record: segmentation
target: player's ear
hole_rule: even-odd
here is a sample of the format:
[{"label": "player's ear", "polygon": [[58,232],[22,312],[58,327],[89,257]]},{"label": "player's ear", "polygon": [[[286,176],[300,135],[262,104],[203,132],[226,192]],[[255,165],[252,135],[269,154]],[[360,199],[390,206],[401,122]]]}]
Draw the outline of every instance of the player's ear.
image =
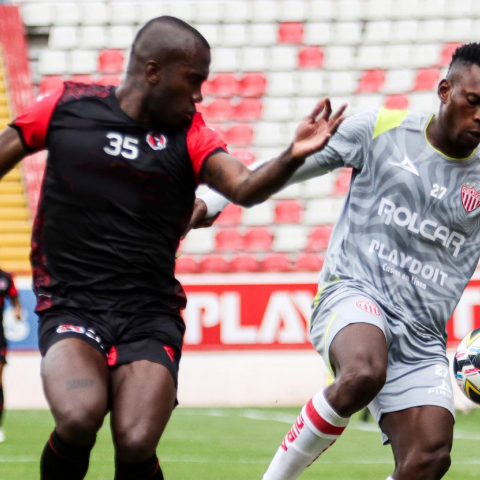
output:
[{"label": "player's ear", "polygon": [[438,86],[437,93],[440,100],[443,104],[446,104],[451,95],[452,87],[451,82],[447,79],[442,79],[439,84]]},{"label": "player's ear", "polygon": [[152,60],[151,60],[146,63],[145,70],[145,74],[147,79],[149,83],[154,84],[156,84],[160,82],[162,75],[162,70],[158,64],[158,63]]}]

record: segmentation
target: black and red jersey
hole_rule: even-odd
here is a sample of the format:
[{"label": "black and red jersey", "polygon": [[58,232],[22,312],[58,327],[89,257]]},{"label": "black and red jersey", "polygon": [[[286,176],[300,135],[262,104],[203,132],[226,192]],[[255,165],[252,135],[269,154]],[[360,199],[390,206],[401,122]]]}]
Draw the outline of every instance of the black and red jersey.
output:
[{"label": "black and red jersey", "polygon": [[184,291],[174,276],[175,254],[182,234],[192,213],[199,174],[206,159],[213,153],[227,148],[216,132],[206,126],[200,114],[195,114],[189,130],[159,131],[134,121],[119,107],[114,87],[90,85],[67,82],[58,91],[39,99],[10,125],[19,132],[25,147],[31,151],[48,148],[48,157],[39,206],[33,229],[31,258],[38,312],[57,305],[86,309],[158,312],[177,312],[186,305]]},{"label": "black and red jersey", "polygon": [[10,298],[19,296],[14,283],[13,278],[10,274],[0,269],[0,318],[1,318],[3,310],[5,303],[5,298],[8,297]]}]

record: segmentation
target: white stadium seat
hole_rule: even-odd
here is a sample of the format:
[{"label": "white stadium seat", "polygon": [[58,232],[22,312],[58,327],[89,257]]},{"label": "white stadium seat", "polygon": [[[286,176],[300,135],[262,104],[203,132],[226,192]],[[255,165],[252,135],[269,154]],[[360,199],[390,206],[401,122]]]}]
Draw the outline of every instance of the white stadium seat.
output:
[{"label": "white stadium seat", "polygon": [[270,50],[270,70],[275,71],[289,71],[293,70],[297,67],[298,59],[298,48],[291,46],[273,46]]},{"label": "white stadium seat", "polygon": [[356,114],[365,111],[373,109],[380,108],[384,103],[384,96],[377,94],[358,94],[353,96],[352,101],[349,105],[347,112],[350,114]]},{"label": "white stadium seat", "polygon": [[[221,42],[220,31],[219,26],[214,24],[199,24],[194,27],[203,35],[212,48],[213,47],[221,46]],[[213,56],[215,53],[213,51]]]},{"label": "white stadium seat", "polygon": [[279,3],[275,0],[256,0],[251,3],[251,21],[261,23],[271,23],[276,21],[278,17],[278,11]]},{"label": "white stadium seat", "polygon": [[[202,4],[202,2],[196,2],[195,15],[193,22],[197,23],[210,24],[217,24],[223,20],[223,5],[217,2],[208,2],[208,4]],[[231,6],[230,8],[235,8]]]},{"label": "white stadium seat", "polygon": [[385,20],[391,18],[392,2],[397,0],[365,0],[363,11],[363,18],[370,21],[377,20]]},{"label": "white stadium seat", "polygon": [[135,34],[135,29],[133,26],[123,25],[115,25],[108,28],[107,33],[107,47],[114,49],[129,49],[133,41]]},{"label": "white stadium seat", "polygon": [[207,228],[205,229],[199,229],[191,230],[182,243],[181,248],[181,253],[208,253],[214,250],[215,246],[215,241],[214,236],[215,232],[213,228]]},{"label": "white stadium seat", "polygon": [[74,50],[69,53],[68,68],[68,73],[75,74],[92,74],[97,72],[98,66],[98,52],[94,51],[82,50]]},{"label": "white stadium seat", "polygon": [[305,96],[319,97],[326,93],[325,78],[326,74],[322,70],[319,69],[311,71],[302,71],[298,72],[298,94]]},{"label": "white stadium seat", "polygon": [[324,68],[334,70],[350,70],[352,66],[354,61],[355,49],[350,46],[330,46],[325,48],[325,53]]},{"label": "white stadium seat", "polygon": [[337,45],[356,45],[361,43],[362,37],[363,23],[359,22],[339,22],[334,24],[333,31],[333,43]]},{"label": "white stadium seat", "polygon": [[335,16],[336,9],[335,6],[335,0],[311,0],[309,10],[308,17],[309,21],[313,22],[317,21],[320,22],[324,22],[332,20]]},{"label": "white stadium seat", "polygon": [[445,25],[445,21],[442,19],[435,19],[431,20],[425,20],[420,22],[417,31],[417,36],[416,41],[419,43],[430,43],[439,42],[443,43],[443,37]]},{"label": "white stadium seat", "polygon": [[79,28],[79,43],[82,49],[103,49],[106,45],[106,29],[101,26],[85,26]]},{"label": "white stadium seat", "polygon": [[355,71],[352,72],[346,71],[344,72],[331,72],[327,75],[328,81],[326,90],[330,96],[340,95],[344,95],[353,93],[356,89],[358,84],[359,73]]},{"label": "white stadium seat", "polygon": [[22,4],[20,10],[23,21],[27,27],[48,26],[52,24],[53,20],[53,14],[52,7],[49,5],[40,4],[36,3]]},{"label": "white stadium seat", "polygon": [[462,1],[454,0],[446,0],[445,5],[445,18],[469,18],[472,14],[476,13],[478,6],[475,9],[475,4],[479,4],[478,3],[478,0],[460,0]]},{"label": "white stadium seat", "polygon": [[39,55],[38,67],[38,71],[40,75],[59,75],[63,74],[67,72],[67,59],[65,51],[60,51],[42,50]]},{"label": "white stadium seat", "polygon": [[302,22],[309,19],[308,14],[308,3],[304,0],[280,0],[279,4],[278,15],[278,20],[282,22]]},{"label": "white stadium seat", "polygon": [[[381,67],[389,69],[398,68],[406,68],[411,67],[410,58],[410,51],[411,53],[410,45],[388,45],[383,48],[382,57]],[[417,48],[416,46],[413,48]]]},{"label": "white stadium seat", "polygon": [[478,40],[478,31],[472,30],[473,23],[472,19],[468,18],[463,18],[459,19],[446,20],[443,35],[443,42],[465,42],[472,41],[476,35]]},{"label": "white stadium seat", "polygon": [[383,47],[380,45],[368,45],[364,46],[360,46],[358,50],[356,59],[354,63],[356,69],[363,70],[380,68],[382,67],[383,51]]},{"label": "white stadium seat", "polygon": [[241,47],[247,43],[247,29],[246,25],[240,24],[225,24],[219,27],[219,33],[221,45],[224,47]]},{"label": "white stadium seat", "polygon": [[181,2],[177,1],[168,4],[168,15],[174,16],[179,18],[189,23],[203,23],[200,21],[196,21],[198,20],[197,13],[197,5],[199,2],[194,3],[192,2]]},{"label": "white stadium seat", "polygon": [[363,0],[336,0],[336,19],[340,21],[354,21],[362,18],[363,12]]},{"label": "white stadium seat", "polygon": [[284,122],[292,119],[293,115],[293,100],[290,98],[270,98],[266,97],[268,98],[263,99],[263,110],[262,119],[266,121]]},{"label": "white stadium seat", "polygon": [[418,5],[418,17],[424,19],[434,19],[443,18],[445,13],[445,0],[422,0]]},{"label": "white stadium seat", "polygon": [[287,225],[283,226],[276,226],[274,230],[274,237],[272,247],[273,250],[277,252],[297,252],[302,250],[305,248],[307,240],[307,231],[306,227],[297,225]]},{"label": "white stadium seat", "polygon": [[111,2],[108,7],[107,14],[108,18],[108,22],[113,25],[131,25],[136,23],[138,18],[137,13],[137,7],[134,3],[126,2]]},{"label": "white stadium seat", "polygon": [[104,2],[90,2],[84,7],[80,11],[81,22],[86,25],[104,25],[108,23],[107,7]]},{"label": "white stadium seat", "polygon": [[304,117],[310,114],[317,103],[318,103],[319,99],[318,97],[298,97],[295,101],[295,109],[294,118],[299,120]]},{"label": "white stadium seat", "polygon": [[240,70],[247,72],[254,72],[263,71],[267,70],[267,64],[269,61],[269,50],[265,48],[247,47],[240,50]]},{"label": "white stadium seat", "polygon": [[56,27],[51,27],[49,36],[48,47],[52,50],[67,50],[72,49],[77,47],[79,42],[78,41],[77,28],[73,26],[54,26]]},{"label": "white stadium seat", "polygon": [[247,23],[251,17],[251,3],[244,1],[240,2],[236,2],[232,9],[232,4],[227,2],[226,6],[223,9],[222,18],[225,23]]},{"label": "white stadium seat", "polygon": [[418,5],[424,0],[402,0],[400,1],[393,1],[392,4],[391,15],[393,19],[409,19],[417,17]]},{"label": "white stadium seat", "polygon": [[438,65],[440,57],[441,50],[441,46],[438,44],[424,44],[420,45],[416,45],[412,46],[410,56],[410,62],[406,66],[413,68],[421,68],[430,67]]},{"label": "white stadium seat", "polygon": [[292,185],[291,185],[281,190],[272,197],[275,199],[295,199],[300,197],[301,193],[301,184],[297,183]]},{"label": "white stadium seat", "polygon": [[414,43],[417,38],[417,33],[419,25],[419,22],[415,20],[402,20],[398,21],[391,22],[391,30],[389,42],[393,44],[401,44]]},{"label": "white stadium seat", "polygon": [[255,24],[255,23],[248,26],[248,35],[246,41],[247,44],[253,46],[269,46],[277,44],[278,31],[278,27],[275,23],[263,24]]},{"label": "white stadium seat", "polygon": [[158,2],[146,2],[139,4],[139,9],[137,13],[138,17],[138,21],[141,25],[156,17],[170,14],[169,7],[168,5]]},{"label": "white stadium seat", "polygon": [[313,205],[307,205],[308,213],[308,222],[312,224],[334,224],[338,218],[343,204],[343,199],[330,198],[317,199]]},{"label": "white stadium seat", "polygon": [[213,52],[212,57],[212,61],[209,69],[213,72],[233,72],[239,69],[240,55],[240,50],[232,48],[216,48]]},{"label": "white stadium seat", "polygon": [[[332,175],[322,175],[322,176],[313,178],[309,180],[305,181],[301,183],[301,197],[307,199],[322,198],[326,197],[330,195],[336,178]],[[308,202],[307,207],[308,209]]]},{"label": "white stadium seat", "polygon": [[428,113],[436,113],[438,109],[439,101],[436,92],[416,92],[409,95],[409,110],[418,111]]},{"label": "white stadium seat", "polygon": [[282,97],[293,96],[298,93],[298,88],[296,80],[298,73],[294,72],[274,72],[267,74],[266,94],[269,96],[278,97]]},{"label": "white stadium seat", "polygon": [[80,8],[78,3],[68,2],[64,2],[53,5],[54,12],[54,16],[53,23],[59,26],[76,25],[80,23]]},{"label": "white stadium seat", "polygon": [[305,25],[304,30],[304,43],[307,45],[327,45],[333,43],[333,28],[331,23],[324,22],[320,23],[310,23],[310,22]]},{"label": "white stadium seat", "polygon": [[242,212],[242,224],[248,226],[255,226],[268,225],[273,223],[274,219],[274,200],[268,200],[261,204],[255,206],[251,208],[245,209]]},{"label": "white stadium seat", "polygon": [[413,89],[414,83],[415,72],[412,70],[404,69],[402,70],[391,70],[387,71],[385,77],[385,81],[382,87],[381,91],[388,94],[392,93],[396,93],[407,92]]},{"label": "white stadium seat", "polygon": [[271,147],[276,147],[284,141],[284,130],[281,124],[277,123],[270,123],[258,122],[254,124],[254,132],[255,144],[256,146]]},{"label": "white stadium seat", "polygon": [[364,44],[368,45],[369,44],[381,45],[389,42],[390,38],[391,30],[391,21],[372,21],[366,23],[366,27],[363,40]]}]

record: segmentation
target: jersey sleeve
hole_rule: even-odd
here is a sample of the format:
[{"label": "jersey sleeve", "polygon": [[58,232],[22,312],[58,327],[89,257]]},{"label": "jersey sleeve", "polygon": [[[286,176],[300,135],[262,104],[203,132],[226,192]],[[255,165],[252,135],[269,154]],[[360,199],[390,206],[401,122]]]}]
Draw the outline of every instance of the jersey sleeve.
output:
[{"label": "jersey sleeve", "polygon": [[14,277],[10,277],[10,286],[8,291],[8,295],[10,298],[19,296],[18,295],[18,292],[15,285],[13,278]]},{"label": "jersey sleeve", "polygon": [[347,167],[351,167],[358,170],[362,170],[374,131],[376,119],[378,115],[378,110],[370,110],[350,117],[343,122],[337,131],[332,137],[326,147],[313,156],[323,170],[327,171],[331,171],[338,168]]},{"label": "jersey sleeve", "polygon": [[196,113],[193,118],[192,123],[187,134],[187,145],[195,176],[196,182],[199,183],[199,178],[202,167],[207,159],[214,153],[218,151],[223,151],[228,153],[227,147],[225,143],[220,137],[218,133],[206,125],[201,114]]},{"label": "jersey sleeve", "polygon": [[15,129],[19,134],[24,147],[31,152],[44,149],[46,144],[46,140],[49,124],[56,106],[64,91],[64,84],[62,86],[50,93],[39,97],[22,112],[9,126]]}]

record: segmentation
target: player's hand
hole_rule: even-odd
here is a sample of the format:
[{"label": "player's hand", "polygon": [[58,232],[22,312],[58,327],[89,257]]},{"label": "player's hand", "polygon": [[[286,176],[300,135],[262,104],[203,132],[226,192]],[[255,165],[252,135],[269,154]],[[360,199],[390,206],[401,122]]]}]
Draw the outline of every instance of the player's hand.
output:
[{"label": "player's hand", "polygon": [[188,233],[191,229],[204,228],[210,227],[215,221],[217,219],[221,212],[219,212],[215,215],[209,218],[205,218],[207,211],[207,207],[204,201],[198,198],[196,198],[192,215],[189,223],[184,233],[181,238],[184,239]]},{"label": "player's hand", "polygon": [[311,114],[303,119],[296,130],[291,148],[292,157],[301,160],[314,153],[324,147],[330,138],[335,132],[344,119],[343,114],[348,104],[342,105],[332,116],[331,100],[327,97],[318,102]]}]

